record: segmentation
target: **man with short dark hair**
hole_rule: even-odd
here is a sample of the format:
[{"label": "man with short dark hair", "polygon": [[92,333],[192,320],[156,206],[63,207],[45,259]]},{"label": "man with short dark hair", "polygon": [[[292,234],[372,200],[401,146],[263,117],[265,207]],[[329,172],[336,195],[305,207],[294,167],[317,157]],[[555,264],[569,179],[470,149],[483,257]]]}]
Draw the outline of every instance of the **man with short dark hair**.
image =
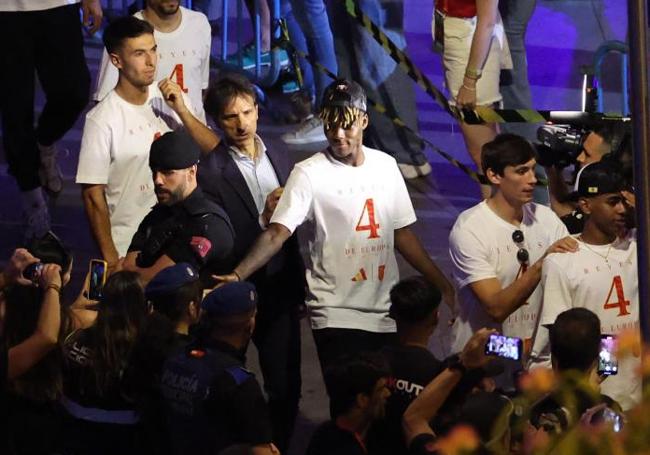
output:
[{"label": "man with short dark hair", "polygon": [[530,349],[530,343],[537,320],[541,296],[539,285],[543,257],[552,252],[575,251],[576,241],[567,237],[568,232],[557,216],[547,207],[532,202],[533,190],[537,181],[535,174],[536,155],[531,145],[523,137],[504,133],[482,147],[482,167],[493,188],[490,198],[463,212],[458,218],[450,234],[450,254],[454,269],[454,277],[459,288],[460,313],[454,327],[453,353],[460,351],[472,334],[482,327],[495,328],[505,335],[519,337],[525,340],[526,354]]},{"label": "man with short dark hair", "polygon": [[[629,330],[639,332],[638,273],[636,231],[626,229],[626,213],[629,207],[621,192],[626,188],[619,167],[603,161],[585,166],[578,179],[578,203],[586,218],[583,232],[575,237],[580,249],[572,254],[548,256],[544,262],[542,274],[542,282],[544,289],[543,303],[534,348],[534,362],[543,363],[548,357],[545,326],[552,324],[559,313],[570,308],[583,307],[592,311],[600,317],[602,333],[616,335]],[[638,357],[631,356],[619,360],[618,374],[610,377],[602,383],[602,390],[620,403],[626,411],[641,401],[641,382],[636,370],[641,365]]]},{"label": "man with short dark hair", "polygon": [[396,322],[398,345],[384,347],[382,351],[390,367],[391,374],[388,381],[388,387],[391,393],[387,401],[385,419],[378,420],[371,430],[369,438],[369,443],[375,453],[398,455],[407,451],[401,426],[401,419],[408,406],[432,379],[444,369],[444,363],[435,358],[428,348],[429,340],[438,323],[438,312],[441,299],[441,295],[437,288],[420,276],[413,276],[399,281],[390,291],[391,304],[389,314]]},{"label": "man with short dark hair", "polygon": [[214,290],[206,296],[201,305],[203,311],[199,324],[199,339],[192,349],[173,355],[166,362],[161,377],[161,391],[164,398],[172,443],[172,453],[205,455],[216,454],[229,447],[238,444],[250,445],[252,455],[270,455],[279,453],[272,443],[270,418],[260,387],[254,376],[244,365],[246,349],[255,327],[257,295],[253,284],[242,282],[227,284]]},{"label": "man with short dark hair", "polygon": [[317,428],[306,451],[306,455],[329,455],[333,454],[350,455],[364,455],[368,453],[365,442],[368,430],[373,422],[384,416],[386,400],[390,395],[387,383],[390,369],[381,355],[366,353],[339,359],[338,363],[328,368],[325,373],[329,386],[330,406],[332,413],[332,419]]},{"label": "man with short dark hair", "polygon": [[548,433],[561,432],[576,424],[579,418],[589,409],[602,403],[617,412],[621,409],[618,403],[608,396],[600,393],[602,387],[597,373],[601,340],[601,322],[596,314],[585,308],[573,308],[560,313],[549,327],[550,346],[552,366],[558,378],[559,382],[555,389],[546,397],[535,404],[530,413],[530,423],[536,428]]},{"label": "man with short dark hair", "polygon": [[[208,86],[211,43],[212,38],[210,25],[205,15],[180,6],[180,0],[147,0],[144,4],[144,9],[135,13],[134,17],[150,23],[154,29],[154,36],[157,46],[159,61],[156,67],[156,80],[168,78],[177,83],[187,95],[193,111],[199,120],[205,123],[205,115],[203,105],[203,95]],[[92,99],[100,101],[114,88],[118,80],[118,70],[110,63],[108,53],[104,51],[97,79],[97,87]]]},{"label": "man with short dark hair", "polygon": [[168,107],[161,91],[154,82],[158,55],[152,27],[149,23],[131,16],[115,19],[104,31],[103,39],[112,64],[118,69],[119,77],[116,87],[86,115],[77,170],[76,182],[82,185],[82,196],[91,229],[102,256],[108,263],[110,272],[117,268],[119,258],[124,257],[138,225],[156,202],[148,161],[150,148],[155,139],[169,131],[179,129],[182,125],[181,119]]},{"label": "man with short dark hair", "polygon": [[198,272],[205,287],[211,283],[210,275],[227,269],[234,239],[234,232],[227,215],[221,207],[206,198],[197,184],[196,176],[200,150],[194,141],[184,131],[167,133],[153,143],[148,157],[158,202],[143,220],[133,238],[123,265],[125,269],[139,272],[142,280],[146,284],[163,269],[180,262],[190,263]]},{"label": "man with short dark hair", "polygon": [[[222,76],[210,85],[206,99],[206,110],[223,133],[223,140],[215,149],[203,154],[198,169],[198,182],[207,197],[224,208],[237,234],[233,247],[233,263],[237,263],[245,257],[257,238],[267,227],[290,171],[290,164],[285,151],[267,147],[257,132],[258,106],[254,87],[244,76],[230,74]],[[287,450],[298,411],[301,385],[300,364],[300,338],[299,309],[305,302],[305,276],[296,233],[283,244],[280,251],[263,267],[247,279],[255,285],[259,295],[256,330],[252,338],[259,352],[259,360],[264,379],[264,387],[268,394],[276,444],[281,451]]]}]

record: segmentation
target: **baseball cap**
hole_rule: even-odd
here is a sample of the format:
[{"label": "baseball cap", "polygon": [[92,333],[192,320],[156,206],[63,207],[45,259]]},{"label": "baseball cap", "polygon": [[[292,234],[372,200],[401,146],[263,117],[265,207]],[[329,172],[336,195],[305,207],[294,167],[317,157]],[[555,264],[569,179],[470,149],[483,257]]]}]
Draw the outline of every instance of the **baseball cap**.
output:
[{"label": "baseball cap", "polygon": [[349,107],[356,108],[364,112],[367,110],[367,104],[366,95],[362,87],[357,83],[353,81],[343,79],[339,79],[330,84],[324,92],[321,110],[327,107]]},{"label": "baseball cap", "polygon": [[200,150],[198,145],[185,131],[173,131],[166,133],[152,143],[150,150],[149,163],[150,168],[156,170],[163,170],[186,169],[199,162]]},{"label": "baseball cap", "polygon": [[252,283],[246,282],[231,282],[213,290],[202,301],[201,308],[211,315],[220,316],[231,316],[246,313],[252,310],[256,307],[258,299],[256,288]]},{"label": "baseball cap", "polygon": [[145,288],[145,294],[147,299],[153,299],[157,297],[169,294],[174,292],[186,284],[198,281],[200,276],[191,265],[187,263],[178,263],[159,271]]},{"label": "baseball cap", "polygon": [[580,197],[592,197],[610,193],[617,193],[625,189],[625,181],[620,171],[620,167],[609,161],[599,161],[601,162],[591,163],[583,167],[578,173],[572,196],[575,198]]}]

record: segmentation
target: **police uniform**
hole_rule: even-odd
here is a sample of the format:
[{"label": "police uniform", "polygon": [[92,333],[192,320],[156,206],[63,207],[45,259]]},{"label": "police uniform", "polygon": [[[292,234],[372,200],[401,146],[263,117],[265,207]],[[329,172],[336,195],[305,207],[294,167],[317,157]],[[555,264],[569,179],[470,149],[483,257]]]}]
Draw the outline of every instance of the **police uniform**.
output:
[{"label": "police uniform", "polygon": [[[221,207],[206,198],[198,186],[187,198],[171,206],[158,203],[143,220],[132,240],[129,251],[140,251],[136,261],[137,266],[143,268],[151,267],[162,255],[166,255],[176,263],[183,262],[191,264],[200,274],[203,282],[209,281],[210,274],[226,272],[232,267],[230,255],[234,242],[234,233],[227,214]],[[200,152],[195,142],[185,132],[168,132],[152,144],[149,161],[152,170],[186,169],[197,163]]]},{"label": "police uniform", "polygon": [[[244,367],[245,350],[240,350],[225,342],[211,338],[201,340],[183,352],[169,357],[163,369],[160,382],[174,454],[215,454],[230,446],[237,444],[257,445],[270,444],[272,439],[271,424],[267,407],[260,387],[254,375]],[[255,308],[257,297],[254,286],[246,281],[228,284],[211,292],[204,300],[201,306],[205,313],[216,317],[243,314]]]}]

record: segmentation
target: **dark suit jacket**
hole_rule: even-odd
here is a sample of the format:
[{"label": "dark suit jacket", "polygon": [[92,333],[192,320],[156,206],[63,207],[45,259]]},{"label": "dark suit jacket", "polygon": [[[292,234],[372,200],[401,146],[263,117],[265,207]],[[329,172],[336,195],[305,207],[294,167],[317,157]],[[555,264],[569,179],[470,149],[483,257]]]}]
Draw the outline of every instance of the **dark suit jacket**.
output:
[{"label": "dark suit jacket", "polygon": [[[214,150],[200,160],[197,177],[199,185],[207,197],[217,203],[227,212],[235,231],[235,242],[233,250],[233,267],[245,257],[262,230],[259,224],[259,214],[253,198],[244,178],[230,154],[226,143],[222,142]],[[257,287],[261,306],[266,305],[272,300],[274,306],[287,304],[291,305],[304,303],[305,278],[303,261],[300,255],[296,233],[285,242],[282,249],[268,263],[249,278]],[[280,185],[284,187],[290,171],[289,163],[285,154],[267,148],[266,152],[276,173]]]}]

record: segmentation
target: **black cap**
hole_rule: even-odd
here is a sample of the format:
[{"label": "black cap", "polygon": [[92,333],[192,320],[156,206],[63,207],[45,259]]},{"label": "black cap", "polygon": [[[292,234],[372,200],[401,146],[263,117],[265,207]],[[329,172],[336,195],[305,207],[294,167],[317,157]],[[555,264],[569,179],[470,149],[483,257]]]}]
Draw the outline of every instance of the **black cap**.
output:
[{"label": "black cap", "polygon": [[366,94],[361,86],[356,82],[343,79],[339,79],[330,84],[326,89],[324,93],[321,109],[328,107],[354,107],[366,113],[367,107]]},{"label": "black cap", "polygon": [[200,149],[194,140],[185,131],[174,131],[166,133],[158,139],[153,142],[150,149],[149,165],[152,170],[162,170],[185,169],[190,167],[199,162],[200,153]]},{"label": "black cap", "polygon": [[618,193],[625,189],[625,180],[621,174],[620,167],[609,161],[601,161],[594,163],[588,164],[579,171],[576,181],[575,188],[575,196],[580,197],[592,197],[612,193]]}]

